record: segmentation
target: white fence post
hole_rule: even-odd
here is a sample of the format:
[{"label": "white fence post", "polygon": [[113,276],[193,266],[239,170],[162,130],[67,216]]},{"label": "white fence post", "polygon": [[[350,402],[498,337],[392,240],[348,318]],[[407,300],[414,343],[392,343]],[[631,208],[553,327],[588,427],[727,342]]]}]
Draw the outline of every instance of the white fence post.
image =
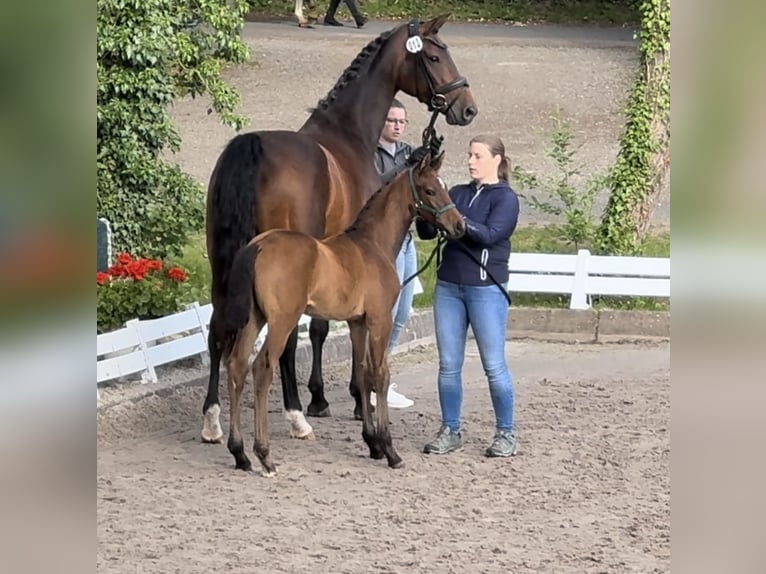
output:
[{"label": "white fence post", "polygon": [[[195,302],[186,306],[187,309],[194,309],[196,315],[200,325],[202,335],[207,342],[209,333],[208,327],[202,317],[201,313],[201,309],[199,304],[196,300]],[[203,366],[210,366],[210,359],[209,352],[207,350],[200,354],[200,359]]]},{"label": "white fence post", "polygon": [[142,382],[158,383],[158,379],[154,367],[149,359],[147,351],[148,347],[139,327],[139,319],[133,319],[126,322],[125,326],[135,330],[139,341],[139,345],[144,355],[147,366],[147,370],[141,374]]},{"label": "white fence post", "polygon": [[573,281],[573,288],[570,303],[570,309],[577,309],[582,310],[590,308],[590,306],[585,289],[588,272],[588,262],[590,255],[589,249],[579,249],[577,255],[576,266]]}]

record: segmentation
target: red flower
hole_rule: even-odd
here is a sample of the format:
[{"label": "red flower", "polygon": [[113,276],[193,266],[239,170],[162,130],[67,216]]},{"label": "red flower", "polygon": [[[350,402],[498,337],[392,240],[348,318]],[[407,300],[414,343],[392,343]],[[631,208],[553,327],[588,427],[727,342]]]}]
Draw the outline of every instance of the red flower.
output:
[{"label": "red flower", "polygon": [[107,273],[101,272],[97,272],[97,285],[102,285],[110,280],[110,275]]},{"label": "red flower", "polygon": [[187,273],[182,269],[178,267],[171,267],[167,272],[168,277],[172,280],[180,282],[186,281],[187,277]]},{"label": "red flower", "polygon": [[127,253],[119,253],[116,258],[116,261],[121,265],[126,265],[132,262],[132,257]]},{"label": "red flower", "polygon": [[163,268],[163,264],[161,261],[157,260],[144,260],[146,261],[145,265],[147,270],[160,270]]}]

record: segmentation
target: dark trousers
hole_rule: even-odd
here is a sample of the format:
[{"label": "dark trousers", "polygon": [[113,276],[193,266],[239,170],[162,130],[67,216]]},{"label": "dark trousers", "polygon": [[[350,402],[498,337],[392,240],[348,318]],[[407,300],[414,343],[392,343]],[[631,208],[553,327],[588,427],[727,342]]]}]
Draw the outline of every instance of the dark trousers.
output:
[{"label": "dark trousers", "polygon": [[[359,9],[356,4],[355,0],[342,0],[346,4],[354,19],[358,23],[363,17]],[[328,19],[335,19],[335,14],[340,4],[341,0],[332,0],[331,1],[327,11],[325,18]]]}]

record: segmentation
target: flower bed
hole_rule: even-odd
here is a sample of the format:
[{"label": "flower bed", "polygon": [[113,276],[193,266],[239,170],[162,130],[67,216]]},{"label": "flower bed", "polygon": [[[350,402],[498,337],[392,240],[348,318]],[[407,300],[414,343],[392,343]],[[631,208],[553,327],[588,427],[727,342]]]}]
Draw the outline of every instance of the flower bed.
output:
[{"label": "flower bed", "polygon": [[97,272],[97,333],[103,333],[120,327],[129,319],[151,319],[173,314],[183,309],[193,298],[186,271],[179,266],[170,266],[160,260],[140,258],[135,258],[124,252],[116,257],[116,263],[105,272]]}]

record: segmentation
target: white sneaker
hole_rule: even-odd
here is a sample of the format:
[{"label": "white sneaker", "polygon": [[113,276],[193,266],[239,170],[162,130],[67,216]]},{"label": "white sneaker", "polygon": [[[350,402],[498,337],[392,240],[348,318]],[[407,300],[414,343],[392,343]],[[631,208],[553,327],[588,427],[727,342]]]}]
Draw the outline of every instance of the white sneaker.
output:
[{"label": "white sneaker", "polygon": [[[397,386],[396,382],[389,385],[387,400],[389,408],[402,409],[410,407],[414,405],[414,401],[408,398],[402,394],[397,392],[395,389]],[[370,396],[372,405],[376,407],[376,393],[372,392]]]}]

